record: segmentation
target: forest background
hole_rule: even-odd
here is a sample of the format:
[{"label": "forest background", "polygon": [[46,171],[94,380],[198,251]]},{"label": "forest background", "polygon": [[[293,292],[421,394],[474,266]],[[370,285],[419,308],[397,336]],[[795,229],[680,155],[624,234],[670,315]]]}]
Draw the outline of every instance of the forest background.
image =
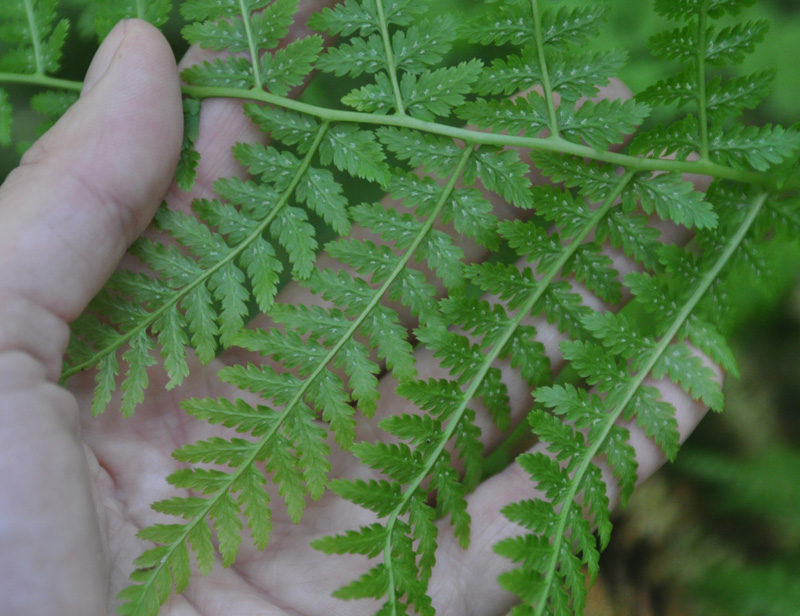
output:
[{"label": "forest background", "polygon": [[[627,508],[615,515],[615,538],[602,557],[600,577],[590,593],[585,616],[717,616],[795,616],[800,614],[800,406],[800,250],[783,254],[773,274],[781,289],[779,300],[763,298],[754,280],[739,285],[741,316],[733,342],[742,376],[725,384],[726,412],[708,416],[682,449],[676,464],[668,467],[637,489]],[[768,17],[772,23],[768,37],[745,62],[743,73],[772,69],[778,72],[769,99],[745,119],[755,124],[797,122],[800,105],[800,3],[796,0],[760,0],[748,12],[748,18]],[[610,1],[612,11],[600,41],[613,41],[615,47],[628,50],[631,58],[621,77],[635,92],[669,75],[670,64],[653,59],[647,51],[647,37],[659,28],[649,2]],[[92,23],[78,23],[78,33],[69,37],[61,77],[80,80],[97,45]],[[20,103],[15,126],[15,140],[33,140],[42,118]],[[338,95],[335,77],[320,75],[303,95],[310,103]],[[163,29],[179,58],[185,50],[176,14]],[[441,11],[471,11],[480,8],[480,0],[440,0]],[[0,181],[18,163],[20,153],[0,149]],[[66,9],[78,16],[82,0],[61,0]],[[13,92],[22,104],[31,94],[20,87]]]}]

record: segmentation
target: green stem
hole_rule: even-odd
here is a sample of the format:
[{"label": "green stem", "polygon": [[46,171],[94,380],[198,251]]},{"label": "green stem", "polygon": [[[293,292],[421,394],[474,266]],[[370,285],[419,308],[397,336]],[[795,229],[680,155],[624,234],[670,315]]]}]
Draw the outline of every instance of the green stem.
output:
[{"label": "green stem", "polygon": [[286,204],[309,167],[314,156],[329,126],[328,122],[324,123],[320,127],[310,148],[294,175],[291,182],[269,214],[245,239],[214,266],[203,271],[203,275],[199,277],[190,284],[178,291],[174,296],[152,312],[133,328],[102,349],[90,359],[66,369],[61,376],[62,382],[81,371],[96,365],[101,358],[117,350],[142,331],[147,329],[163,314],[174,306],[199,285],[204,284],[218,271],[235,259],[253,242],[259,237],[274,220]]},{"label": "green stem", "polygon": [[269,93],[231,88],[220,88],[185,86],[182,91],[187,95],[199,99],[215,97],[255,100],[302,113],[333,122],[359,123],[367,125],[388,126],[410,129],[453,138],[481,145],[490,145],[525,148],[537,151],[557,152],[613,164],[639,171],[672,171],[680,173],[692,173],[771,187],[774,181],[770,174],[744,171],[723,165],[706,161],[684,161],[637,157],[613,152],[599,152],[590,147],[570,142],[558,137],[538,138],[485,132],[422,120],[403,115],[384,115],[326,108],[286,98],[279,97]]},{"label": "green stem", "polygon": [[[558,260],[550,267],[542,279],[538,281],[535,289],[508,324],[505,331],[484,358],[481,366],[463,395],[460,403],[451,416],[436,447],[427,458],[425,466],[414,481],[410,483],[403,494],[403,498],[387,519],[387,538],[384,550],[384,560],[391,576],[391,540],[393,528],[398,518],[406,509],[410,500],[423,481],[430,475],[434,466],[454,434],[469,404],[476,396],[478,390],[490,369],[522,322],[529,314],[568,260],[604,217],[633,177],[635,172],[630,171],[619,179],[613,191],[585,224],[581,230],[565,248]],[[390,599],[393,595],[393,585],[389,584]]]},{"label": "green stem", "polygon": [[244,0],[239,0],[239,4],[243,22],[248,43],[249,51],[251,58],[255,87],[259,91],[263,90],[263,85],[260,74],[258,48],[252,33],[250,22],[250,12]]},{"label": "green stem", "polygon": [[374,0],[377,10],[380,27],[381,35],[383,41],[386,60],[386,69],[390,78],[394,95],[397,113],[402,116],[406,114],[397,76],[397,71],[394,60],[390,35],[388,29],[388,24],[384,12],[382,0]]},{"label": "green stem", "polygon": [[39,75],[44,75],[45,71],[41,55],[41,42],[37,34],[38,28],[32,0],[24,0],[25,7],[29,28],[31,35],[31,40],[34,51],[34,55],[36,68],[36,73]]},{"label": "green stem", "polygon": [[535,35],[539,65],[542,76],[542,85],[544,93],[544,98],[548,111],[550,126],[550,132],[551,136],[556,137],[560,135],[554,98],[546,60],[541,20],[541,15],[538,6],[538,0],[531,0],[531,5],[535,30]]},{"label": "green stem", "polygon": [[697,287],[675,318],[673,323],[654,348],[648,361],[630,382],[624,397],[608,415],[605,427],[593,444],[586,450],[570,482],[570,488],[564,499],[559,514],[559,521],[554,533],[554,540],[551,550],[552,555],[548,566],[541,595],[536,603],[536,616],[543,616],[547,606],[547,602],[561,556],[561,546],[565,539],[566,528],[571,509],[576,503],[576,497],[584,476],[604,445],[613,427],[644,381],[648,377],[656,363],[672,343],[674,338],[737,249],[746,235],[764,204],[768,196],[765,192],[757,200],[741,225],[711,269],[701,278]]},{"label": "green stem", "polygon": [[[305,380],[293,397],[285,406],[266,434],[253,444],[252,453],[241,461],[237,469],[230,474],[228,483],[207,499],[202,509],[185,525],[182,533],[172,544],[162,560],[162,564],[149,572],[150,576],[144,587],[153,584],[162,568],[170,561],[170,557],[176,548],[186,542],[193,528],[199,523],[203,523],[215,504],[226,494],[245,470],[255,464],[265,446],[275,435],[290,414],[304,398],[314,381],[327,367],[350,339],[354,337],[372,311],[380,302],[388,291],[391,285],[405,268],[432,227],[438,215],[456,184],[457,178],[467,161],[472,150],[466,147],[459,169],[443,191],[443,196],[434,211],[420,230],[415,240],[407,250],[383,285],[376,291],[372,299],[357,319],[353,321],[348,329],[317,365],[315,369]],[[147,596],[147,592],[142,592],[141,596]]]},{"label": "green stem", "polygon": [[[277,96],[263,91],[213,87],[183,86],[182,90],[185,95],[198,99],[215,98],[225,98],[258,101],[313,116],[323,121],[399,127],[445,136],[480,145],[527,148],[536,151],[556,152],[612,164],[636,171],[659,171],[696,174],[762,186],[768,189],[777,188],[773,174],[746,171],[708,161],[685,161],[638,157],[614,152],[600,152],[590,147],[570,142],[558,137],[541,138],[491,133],[430,122],[403,115],[384,115],[332,109]],[[80,91],[83,83],[35,75],[24,75],[0,72],[0,83],[14,83]]]},{"label": "green stem", "polygon": [[24,74],[4,72],[0,72],[0,83],[16,84],[42,87],[80,92],[83,87],[83,82],[77,81],[54,78],[46,75],[36,74]]},{"label": "green stem", "polygon": [[[467,143],[456,167],[442,191],[434,209],[412,245],[406,252],[404,263],[398,265],[404,268],[408,261],[415,253],[421,243],[433,226],[441,211],[448,201],[474,150],[474,144]],[[406,496],[401,504],[390,516],[387,522],[387,538],[384,549],[384,563],[389,577],[388,590],[388,601],[392,608],[392,615],[396,614],[395,608],[397,599],[395,593],[394,570],[392,562],[391,540],[395,522],[403,510],[410,497]],[[400,273],[397,268],[392,273],[392,278]],[[406,494],[413,493],[411,486]],[[420,483],[416,482],[414,490]],[[425,476],[430,472],[426,471]]]},{"label": "green stem", "polygon": [[698,16],[698,25],[696,51],[696,60],[698,91],[698,106],[700,137],[701,142],[700,155],[702,161],[707,161],[709,157],[709,149],[708,120],[707,115],[705,56],[707,43],[706,36],[706,29],[708,4],[707,0],[705,0]]}]

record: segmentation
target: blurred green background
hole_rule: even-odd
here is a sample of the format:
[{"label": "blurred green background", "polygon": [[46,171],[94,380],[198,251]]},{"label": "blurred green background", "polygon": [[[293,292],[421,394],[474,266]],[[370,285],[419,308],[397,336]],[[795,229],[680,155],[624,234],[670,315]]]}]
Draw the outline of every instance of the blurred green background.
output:
[{"label": "blurred green background", "polygon": [[[754,281],[741,280],[737,300],[742,314],[733,342],[741,368],[741,379],[726,382],[727,408],[722,415],[707,417],[682,450],[678,462],[641,486],[626,509],[616,514],[614,539],[603,557],[600,578],[591,592],[586,616],[659,615],[800,616],[800,332],[800,252],[783,248],[773,264],[771,283],[778,292],[765,296]],[[745,62],[742,71],[774,69],[777,74],[769,100],[745,119],[754,123],[795,124],[800,118],[800,1],[796,0],[760,0],[745,13],[748,18],[767,17],[773,21],[769,36]],[[668,26],[651,11],[651,3],[610,0],[611,18],[598,45],[629,50],[631,60],[621,77],[635,92],[670,74],[672,64],[650,59],[646,45],[649,35]],[[71,33],[62,77],[80,80],[97,44],[90,20],[79,18],[85,0],[62,0],[75,25]],[[12,96],[16,109],[15,136],[22,141],[33,139],[42,117],[24,107],[31,90],[15,89]],[[304,96],[329,103],[343,80],[328,80],[314,83]],[[441,0],[436,4],[444,12],[470,14],[480,10],[482,2],[471,0]],[[180,22],[176,15],[165,28],[178,56],[186,49],[179,36]],[[0,179],[17,164],[19,152],[0,149]],[[456,55],[468,55],[475,50],[459,49]]]}]

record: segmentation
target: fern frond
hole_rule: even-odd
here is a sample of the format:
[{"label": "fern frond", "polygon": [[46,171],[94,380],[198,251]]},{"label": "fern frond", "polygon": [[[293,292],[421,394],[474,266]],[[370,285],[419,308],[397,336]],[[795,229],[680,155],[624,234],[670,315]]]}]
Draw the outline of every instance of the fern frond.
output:
[{"label": "fern frond", "polygon": [[[549,62],[551,83],[554,93],[558,93],[569,101],[575,101],[583,96],[591,98],[597,95],[598,85],[605,85],[610,77],[614,77],[627,59],[623,52],[589,52],[577,58],[553,51]],[[531,88],[542,83],[542,75],[537,56],[530,50],[527,55],[520,56],[512,55],[506,60],[495,60],[484,71],[477,83],[476,92],[483,95],[494,94],[510,95]]]},{"label": "fern frond", "polygon": [[[243,505],[232,498],[246,473],[254,472],[254,463],[265,461],[293,521],[300,521],[306,494],[317,500],[327,485],[329,449],[325,441],[328,432],[314,421],[316,416],[322,417],[342,447],[349,448],[367,464],[386,470],[390,476],[413,473],[413,463],[395,464],[396,457],[404,458],[411,450],[404,446],[353,444],[355,427],[351,402],[356,399],[369,415],[374,409],[375,398],[364,390],[374,386],[377,368],[367,355],[367,348],[353,339],[356,333],[363,330],[380,357],[401,381],[414,375],[411,348],[396,325],[397,317],[388,309],[378,305],[413,256],[418,254],[470,157],[471,149],[465,149],[457,168],[425,225],[415,225],[406,218],[404,229],[412,228],[414,236],[402,258],[377,291],[359,278],[342,287],[339,274],[319,272],[309,279],[310,288],[344,308],[332,311],[329,316],[320,311],[303,311],[290,306],[276,311],[276,316],[294,324],[297,312],[302,312],[299,330],[243,331],[235,337],[237,346],[270,355],[289,371],[279,372],[267,365],[234,366],[220,371],[221,380],[271,399],[280,412],[265,410],[267,424],[253,424],[258,412],[244,402],[233,404],[212,400],[189,401],[183,406],[188,412],[242,431],[245,424],[259,437],[257,441],[214,439],[183,447],[175,454],[178,459],[195,464],[228,464],[236,469],[230,473],[199,468],[173,474],[170,480],[176,487],[193,489],[209,495],[201,508],[193,500],[191,512],[183,512],[171,502],[171,513],[191,518],[183,530],[170,537],[170,550],[179,550],[178,544],[187,541],[189,530],[213,518],[223,564],[232,564],[239,546],[230,523]],[[331,363],[345,367],[353,393],[346,390],[340,378],[327,368]],[[158,567],[148,572],[147,581],[132,602],[143,601],[146,590],[161,571]],[[413,584],[406,590],[417,606],[430,601]],[[320,316],[328,323],[331,317],[338,317],[339,326],[316,328]],[[466,450],[475,448],[468,429],[460,434]],[[287,157],[269,156],[271,163],[291,163]],[[416,551],[403,548],[403,558],[415,559]],[[426,529],[432,524],[432,515],[423,515]],[[426,569],[431,569],[433,556],[428,553]],[[358,315],[353,322],[345,318],[348,313]],[[448,481],[440,487],[445,492],[452,487]],[[299,335],[310,331],[310,338],[303,340]],[[260,496],[261,509],[268,506]]]},{"label": "fern frond", "polygon": [[[472,532],[468,497],[484,472],[483,416],[505,435],[518,421],[518,389],[533,391],[533,406],[518,432],[539,436],[543,449],[516,460],[542,494],[501,508],[506,518],[526,532],[498,543],[496,550],[516,563],[499,581],[523,600],[513,614],[579,614],[611,532],[609,476],[625,503],[639,478],[630,430],[639,430],[673,460],[680,446],[675,410],[650,380],[670,380],[699,402],[719,411],[723,398],[711,362],[736,375],[736,361],[725,341],[732,281],[748,276],[768,285],[773,264],[768,244],[800,233],[794,172],[800,147],[798,128],[743,125],[768,89],[771,71],[739,76],[731,71],[766,36],[766,21],[731,18],[754,0],[655,0],[655,13],[679,22],[649,40],[655,55],[677,63],[672,75],[627,101],[595,99],[626,62],[625,52],[599,49],[594,43],[610,10],[608,3],[557,4],[548,0],[494,0],[479,8],[465,26],[459,10],[436,16],[431,0],[344,0],[314,14],[307,23],[320,34],[286,41],[301,7],[297,0],[185,0],[180,6],[186,40],[220,54],[184,71],[184,141],[176,179],[180,189],[191,190],[199,163],[201,99],[236,98],[264,138],[231,149],[246,175],[221,179],[188,210],[160,209],[152,233],[131,249],[143,272],[118,271],[73,326],[64,378],[95,367],[94,415],[103,411],[120,388],[122,413],[128,417],[144,398],[156,363],[172,391],[188,379],[196,357],[207,365],[225,348],[240,350],[218,375],[226,390],[247,392],[242,399],[185,399],[180,406],[192,418],[219,427],[221,432],[178,447],[173,456],[182,467],[167,479],[182,495],[160,500],[152,508],[175,523],[146,526],[138,536],[153,545],[136,561],[131,586],[121,593],[120,613],[154,616],[172,594],[185,590],[193,567],[203,574],[235,562],[245,533],[259,551],[269,545],[275,504],[300,523],[307,503],[331,493],[369,511],[369,523],[313,542],[321,552],[372,558],[372,569],[334,594],[343,599],[370,597],[382,603],[378,614],[435,613],[428,589],[442,532],[466,548]],[[10,141],[11,109],[5,83],[23,83],[55,89],[37,94],[32,103],[52,124],[76,98],[80,84],[55,78],[67,25],[55,17],[55,0],[15,0],[0,7],[0,143]],[[170,0],[94,3],[101,34],[118,17],[137,15],[163,24]],[[316,69],[336,80],[342,101],[291,98]],[[331,477],[331,448],[351,453],[368,469],[371,479]],[[278,290],[287,278],[316,297],[307,306],[276,302]],[[380,410],[383,377],[394,380],[404,413]],[[357,440],[359,420],[377,415],[376,442]],[[418,373],[415,349],[438,362],[436,379]],[[463,38],[490,47],[482,60],[461,45]],[[674,225],[692,239],[687,247],[669,244]],[[623,144],[652,114],[661,123]],[[688,179],[699,175],[715,180],[704,194]],[[561,358],[554,357],[543,336],[560,340]],[[246,326],[255,313],[271,327]],[[455,128],[460,119],[478,128]]]},{"label": "fern frond", "polygon": [[60,66],[63,46],[69,29],[69,21],[65,19],[57,20],[56,0],[12,0],[0,6],[0,39],[7,48],[0,57],[0,71],[28,74],[42,75],[56,73]]},{"label": "fern frond", "polygon": [[[607,443],[613,443],[613,452],[605,459],[623,464],[613,468],[623,495],[629,495],[635,482],[635,467],[630,446],[620,452],[619,445],[626,437],[614,424],[619,417],[634,418],[646,434],[661,446],[669,459],[677,452],[678,432],[671,405],[659,399],[659,391],[642,383],[648,374],[668,375],[695,395],[706,397],[711,404],[720,403],[719,385],[706,390],[714,381],[699,376],[703,369],[699,359],[673,340],[749,234],[767,199],[765,194],[751,203],[741,224],[726,240],[722,252],[712,251],[704,273],[695,283],[682,291],[688,299],[668,315],[666,328],[656,342],[642,339],[632,322],[623,317],[590,315],[584,322],[602,341],[602,345],[583,342],[562,342],[564,355],[580,374],[606,396],[587,398],[585,393],[571,387],[538,388],[536,396],[558,414],[565,414],[575,428],[588,430],[588,443],[582,432],[574,432],[572,427],[554,423],[538,410],[531,415],[534,428],[547,444],[555,459],[540,454],[525,454],[520,461],[549,502],[539,506],[527,505],[522,525],[533,529],[533,537],[509,539],[497,545],[498,552],[519,562],[514,546],[534,540],[542,554],[538,559],[525,559],[520,571],[501,576],[501,583],[534,608],[536,614],[582,609],[586,593],[579,567],[586,565],[592,577],[596,572],[596,548],[605,546],[610,531],[605,486],[595,459],[604,453]],[[583,518],[575,512],[585,510],[598,529],[599,539],[593,537]],[[520,505],[507,510],[512,521],[519,521]],[[579,408],[591,402],[593,420],[589,420]],[[634,290],[644,291],[641,276],[633,276]],[[631,367],[614,357],[618,354],[633,361]],[[570,460],[564,469],[557,464],[558,459]],[[657,292],[647,300],[650,305],[661,294]],[[648,297],[643,293],[636,299]]]},{"label": "fern frond", "polygon": [[99,37],[103,39],[119,21],[126,19],[137,18],[145,20],[159,28],[166,23],[172,8],[172,0],[122,0],[113,2],[97,3],[97,10],[95,14],[95,28]]},{"label": "fern frond", "polygon": [[[161,350],[171,387],[179,385],[187,373],[183,343],[187,341],[185,327],[201,361],[207,362],[213,359],[220,344],[227,346],[244,325],[251,288],[260,307],[268,310],[277,291],[277,274],[282,268],[273,247],[264,235],[267,230],[285,247],[299,276],[308,276],[316,245],[305,211],[287,204],[303,181],[315,176],[309,164],[320,145],[326,126],[321,126],[311,150],[301,161],[290,154],[257,146],[237,146],[236,155],[256,174],[271,173],[272,182],[259,185],[251,181],[221,180],[214,186],[230,203],[199,200],[194,205],[199,218],[162,209],[156,218],[158,226],[192,253],[186,256],[173,247],[142,238],[131,250],[134,254],[160,276],[160,283],[130,284],[142,279],[119,273],[110,287],[140,305],[130,316],[124,313],[131,304],[95,303],[96,314],[109,318],[120,326],[113,333],[106,329],[102,340],[91,340],[90,333],[96,327],[89,316],[77,322],[74,329],[77,335],[86,337],[90,348],[82,350],[83,362],[67,370],[67,375],[114,353],[149,330],[160,333]],[[99,409],[108,397],[112,374],[117,366],[113,361],[103,361],[97,379],[104,387],[98,390],[94,408]],[[139,400],[145,380],[141,377],[134,383],[122,386],[132,393],[125,400]],[[146,366],[138,363],[145,355],[131,353],[127,357],[136,363],[128,365],[133,374],[140,374]],[[330,203],[319,204],[307,185],[304,199],[327,213]],[[125,413],[130,415],[136,404],[124,404]]]}]

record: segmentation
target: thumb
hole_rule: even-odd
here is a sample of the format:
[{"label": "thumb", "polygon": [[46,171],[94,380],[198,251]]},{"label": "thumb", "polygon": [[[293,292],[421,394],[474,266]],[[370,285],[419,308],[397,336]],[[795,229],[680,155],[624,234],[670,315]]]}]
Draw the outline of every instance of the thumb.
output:
[{"label": "thumb", "polygon": [[76,318],[110,275],[126,249],[148,223],[168,189],[179,156],[182,139],[182,114],[180,88],[175,59],[167,42],[156,29],[143,21],[131,20],[118,24],[102,44],[87,74],[82,97],[49,132],[33,145],[0,189],[0,298],[0,351],[15,349],[28,351],[56,372],[66,337],[64,323]]}]

